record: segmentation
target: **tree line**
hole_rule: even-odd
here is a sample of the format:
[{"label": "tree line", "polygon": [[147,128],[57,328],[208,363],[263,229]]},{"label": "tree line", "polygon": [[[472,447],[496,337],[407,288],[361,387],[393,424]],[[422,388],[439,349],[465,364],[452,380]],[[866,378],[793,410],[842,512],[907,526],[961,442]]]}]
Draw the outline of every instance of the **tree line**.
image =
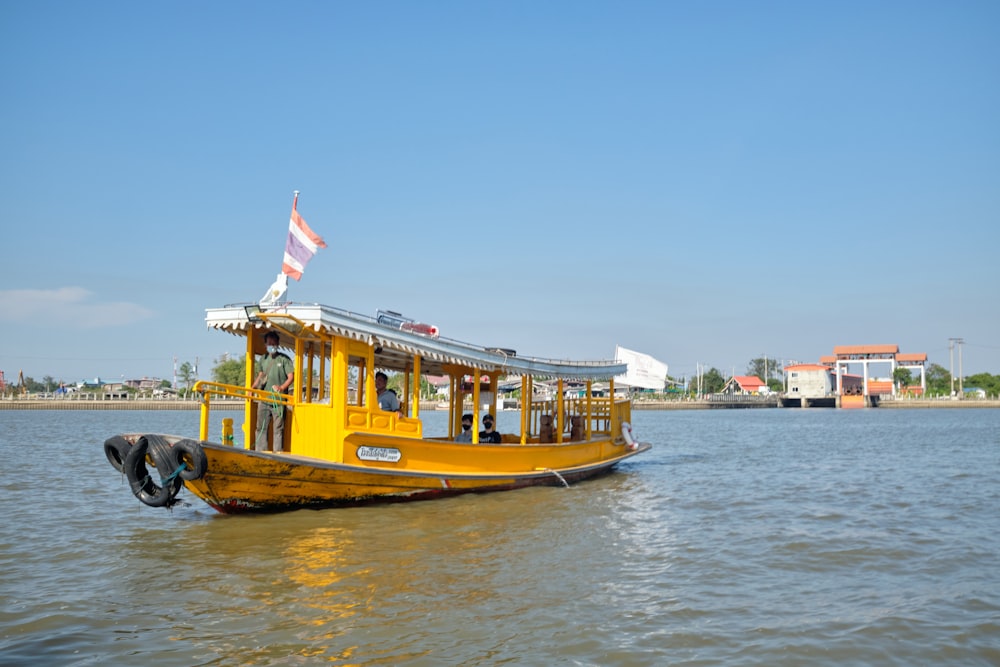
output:
[{"label": "tree line", "polygon": [[[694,396],[720,392],[729,379],[716,368],[712,367],[694,377],[677,379],[667,376],[668,393],[674,395],[681,393]],[[772,392],[781,392],[784,388],[784,371],[778,360],[764,356],[749,360],[745,375],[760,378]],[[211,369],[211,379],[216,382],[232,385],[243,385],[245,376],[245,354],[237,359],[223,354]],[[950,396],[953,384],[957,393],[960,382],[947,369],[937,364],[930,364],[925,370],[926,392],[927,397]],[[987,373],[978,373],[960,379],[964,389],[981,388],[988,396],[1000,396],[1000,376]],[[51,376],[45,376],[39,381],[25,376],[23,391],[30,393],[53,393],[62,384]],[[189,362],[183,362],[178,369],[179,390],[182,395],[189,392],[198,378],[196,367]],[[897,367],[893,374],[893,379],[899,388],[920,384],[919,374],[905,368]],[[389,379],[388,387],[401,392],[402,375],[394,374]],[[430,397],[434,390],[425,379],[421,378],[421,397]],[[23,388],[8,381],[5,392],[11,394]],[[172,386],[170,380],[161,380],[159,387],[164,388]],[[134,388],[125,388],[130,392],[134,392]]]}]

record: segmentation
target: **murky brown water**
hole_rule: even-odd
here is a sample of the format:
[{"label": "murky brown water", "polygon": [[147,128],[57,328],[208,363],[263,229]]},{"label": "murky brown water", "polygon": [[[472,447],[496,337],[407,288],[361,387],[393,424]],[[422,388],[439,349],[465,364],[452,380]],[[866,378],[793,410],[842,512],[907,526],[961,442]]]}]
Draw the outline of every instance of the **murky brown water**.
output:
[{"label": "murky brown water", "polygon": [[[0,412],[0,450],[5,467],[0,490],[0,664],[67,665],[425,665],[1000,664],[1000,410],[753,410],[743,412],[635,412],[635,431],[658,446],[608,477],[567,488],[547,488],[400,505],[252,517],[221,517],[183,491],[189,503],[168,511],[141,506],[103,456],[102,443],[113,432],[141,430],[195,434],[197,413]],[[517,421],[516,413],[501,413],[499,426]]]}]

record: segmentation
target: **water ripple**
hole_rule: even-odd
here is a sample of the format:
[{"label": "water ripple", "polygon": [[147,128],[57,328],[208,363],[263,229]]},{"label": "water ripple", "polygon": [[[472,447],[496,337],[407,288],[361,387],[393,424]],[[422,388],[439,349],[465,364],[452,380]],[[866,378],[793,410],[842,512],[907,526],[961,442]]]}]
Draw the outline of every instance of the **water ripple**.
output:
[{"label": "water ripple", "polygon": [[605,477],[568,488],[546,488],[403,505],[253,517],[222,517],[182,492],[185,503],[165,512],[140,505],[104,459],[100,446],[106,436],[121,431],[191,432],[194,422],[188,413],[3,413],[0,453],[20,467],[0,480],[0,513],[18,519],[0,524],[0,663],[210,665],[384,664],[389,665],[587,665],[828,664],[833,665],[1000,664],[1000,597],[994,573],[1000,570],[1000,411],[760,410],[756,411],[636,413],[633,426],[657,447]]}]

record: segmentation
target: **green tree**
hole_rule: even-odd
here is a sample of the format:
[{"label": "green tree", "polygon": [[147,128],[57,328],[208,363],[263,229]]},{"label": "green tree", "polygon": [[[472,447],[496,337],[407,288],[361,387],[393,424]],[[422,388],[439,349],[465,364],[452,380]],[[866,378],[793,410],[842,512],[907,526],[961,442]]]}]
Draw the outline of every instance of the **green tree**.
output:
[{"label": "green tree", "polygon": [[701,390],[702,394],[719,393],[725,385],[726,381],[724,377],[719,370],[713,367],[701,375]]},{"label": "green tree", "polygon": [[937,364],[930,364],[926,371],[926,375],[927,391],[928,395],[950,395],[951,387],[951,375],[948,370]]},{"label": "green tree", "polygon": [[187,391],[190,392],[191,387],[196,379],[196,372],[194,368],[190,363],[185,361],[181,365],[178,370],[179,376]]},{"label": "green tree", "polygon": [[908,387],[911,383],[913,378],[909,369],[901,367],[897,367],[893,372],[893,379],[898,388]]},{"label": "green tree", "polygon": [[1000,394],[1000,375],[992,375],[988,373],[978,373],[965,378],[962,385],[966,388],[973,387],[982,388],[988,396],[994,396]]},{"label": "green tree", "polygon": [[753,359],[749,362],[746,373],[750,376],[755,376],[765,383],[772,379],[779,379],[782,373],[778,360],[764,356],[762,357]]},{"label": "green tree", "polygon": [[212,370],[212,377],[214,381],[224,384],[241,386],[245,383],[246,359],[245,355],[238,359],[231,359],[226,355],[216,360],[216,364]]}]

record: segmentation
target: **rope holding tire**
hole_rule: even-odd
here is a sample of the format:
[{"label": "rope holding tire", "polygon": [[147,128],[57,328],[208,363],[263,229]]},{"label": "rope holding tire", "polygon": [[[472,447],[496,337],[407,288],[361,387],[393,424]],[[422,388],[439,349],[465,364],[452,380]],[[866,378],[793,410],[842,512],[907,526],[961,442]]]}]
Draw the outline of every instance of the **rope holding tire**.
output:
[{"label": "rope holding tire", "polygon": [[[140,438],[128,452],[123,464],[123,468],[133,493],[140,501],[152,507],[172,506],[176,496],[183,484],[183,479],[178,475],[173,473],[182,472],[171,466],[174,456],[170,443],[160,436],[147,435]],[[157,472],[169,476],[160,478],[161,486],[155,482],[146,465],[148,459],[153,465]]]},{"label": "rope holding tire", "polygon": [[202,478],[207,468],[207,458],[200,443],[189,439],[182,439],[174,444],[171,448],[170,468],[175,469],[181,466],[185,466],[179,474],[183,480],[190,481]]}]

